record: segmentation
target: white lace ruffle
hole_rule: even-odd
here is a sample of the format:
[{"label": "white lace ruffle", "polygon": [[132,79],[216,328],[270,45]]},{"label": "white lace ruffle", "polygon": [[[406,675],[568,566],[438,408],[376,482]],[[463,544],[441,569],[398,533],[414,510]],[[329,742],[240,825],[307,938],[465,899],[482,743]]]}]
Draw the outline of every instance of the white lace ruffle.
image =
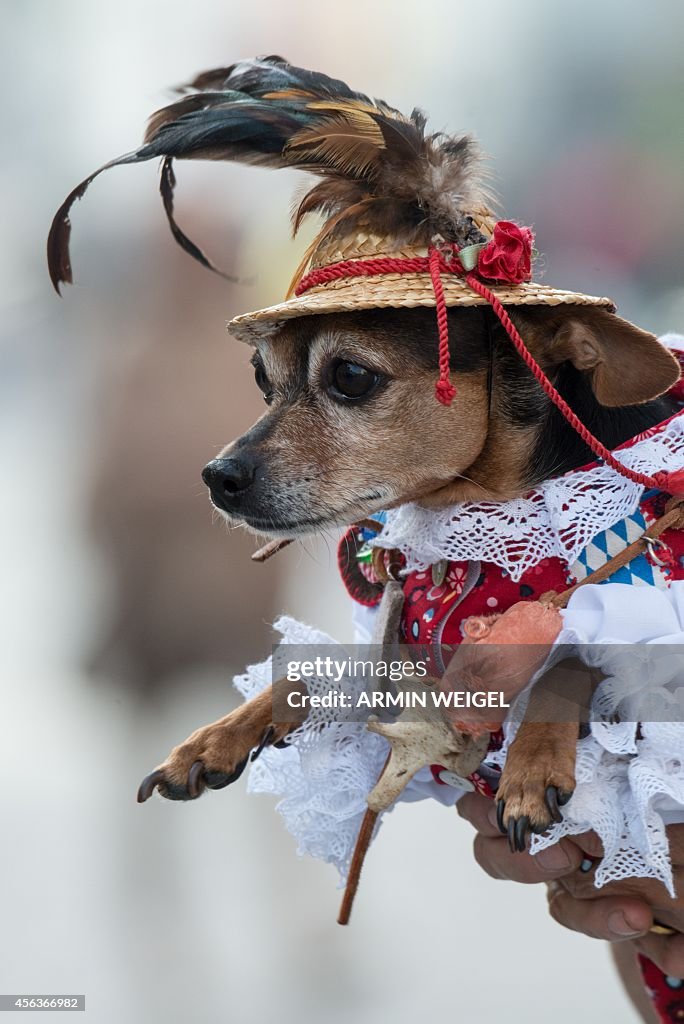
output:
[{"label": "white lace ruffle", "polygon": [[576,835],[593,828],[603,842],[604,854],[596,869],[595,884],[599,888],[607,883],[632,877],[653,878],[663,883],[672,897],[676,897],[665,827],[669,822],[682,821],[684,804],[684,723],[649,722],[641,725],[642,739],[635,741],[635,723],[608,724],[594,722],[590,736],[578,743],[576,771],[577,787],[569,803],[563,809],[563,820],[543,836],[533,836],[531,851],[535,853],[555,843],[564,836]]},{"label": "white lace ruffle", "polygon": [[[288,830],[297,841],[299,855],[308,854],[335,865],[344,884],[369,793],[376,783],[385,762],[389,748],[387,740],[367,730],[364,722],[344,720],[344,712],[339,708],[312,708],[305,722],[290,735],[287,746],[282,749],[266,748],[249,769],[248,792],[273,794],[282,798],[277,806]],[[435,783],[428,768],[413,777],[401,796],[403,801],[412,801],[434,797],[447,806],[456,802],[459,791]],[[283,644],[312,645],[332,645],[337,642],[325,634],[288,617],[281,617],[274,624]],[[249,667],[243,675],[235,678],[234,684],[246,700],[252,698],[272,683],[272,661],[270,657],[266,662]],[[308,693],[321,695],[342,690],[352,697],[365,686],[363,679],[344,677],[338,683],[327,677],[307,679]]]},{"label": "white lace ruffle", "polygon": [[[480,560],[492,563],[506,570],[515,581],[545,558],[560,557],[570,566],[594,537],[635,512],[644,489],[603,464],[581,471],[575,471],[545,482],[525,497],[503,502],[467,502],[439,510],[426,509],[410,503],[388,512],[386,525],[373,543],[401,550],[407,559],[406,571],[422,570],[442,559],[451,561]],[[684,414],[673,419],[661,432],[614,453],[626,467],[648,474],[664,469],[670,471],[684,467]]]},{"label": "white lace ruffle", "polygon": [[[594,883],[598,889],[609,882],[638,877],[653,878],[661,882],[672,896],[676,897],[666,831],[667,824],[684,823],[684,722],[641,723],[642,739],[636,740],[635,722],[610,723],[593,722],[589,736],[577,743],[576,787],[571,799],[563,808],[563,820],[543,835],[533,835],[530,850],[533,855],[556,843],[562,838],[594,830],[602,841],[605,856],[596,864]],[[487,762],[502,769],[524,711],[524,700],[511,713],[504,725],[505,742],[501,750],[487,754]]]}]

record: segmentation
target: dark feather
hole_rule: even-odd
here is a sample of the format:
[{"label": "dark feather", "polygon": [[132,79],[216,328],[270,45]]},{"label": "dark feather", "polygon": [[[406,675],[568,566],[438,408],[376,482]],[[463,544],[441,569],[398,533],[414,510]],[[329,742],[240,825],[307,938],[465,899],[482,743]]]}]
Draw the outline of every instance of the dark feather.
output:
[{"label": "dark feather", "polygon": [[468,136],[426,135],[424,115],[415,109],[408,117],[381,101],[375,101],[328,76],[289,65],[282,57],[270,56],[204,72],[183,89],[181,98],[153,114],[141,148],[106,164],[75,188],[58,210],[48,237],[48,263],[53,286],[73,281],[69,251],[71,207],[99,173],[112,166],[163,157],[160,191],[173,236],[183,249],[209,269],[217,269],[179,227],[173,215],[174,159],[228,160],[275,168],[300,167],[323,178],[305,195],[293,217],[295,231],[306,214],[317,211],[327,218],[320,236],[351,234],[358,228],[404,242],[426,243],[436,234],[457,241],[477,239],[467,213],[486,204],[488,196],[482,185],[478,149]]},{"label": "dark feather", "polygon": [[71,223],[69,214],[73,204],[77,199],[81,199],[92,181],[104,171],[121,164],[138,162],[137,153],[131,153],[108,162],[92,173],[71,191],[59,208],[53,219],[47,239],[47,255],[50,278],[56,291],[60,295],[60,283],[73,283],[72,271],[70,259],[70,245]]},{"label": "dark feather", "polygon": [[181,248],[208,269],[214,271],[233,283],[237,283],[238,279],[227,274],[214,265],[199,247],[187,237],[175,220],[174,211],[174,191],[176,183],[176,179],[172,164],[172,158],[166,157],[162,163],[160,177],[160,192],[168,222],[174,238]]}]

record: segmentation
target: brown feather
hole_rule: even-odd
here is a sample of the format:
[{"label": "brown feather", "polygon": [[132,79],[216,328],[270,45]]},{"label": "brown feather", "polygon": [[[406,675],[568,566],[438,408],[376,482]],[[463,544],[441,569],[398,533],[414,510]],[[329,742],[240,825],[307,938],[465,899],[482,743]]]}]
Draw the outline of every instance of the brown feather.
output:
[{"label": "brown feather", "polygon": [[264,93],[261,99],[268,100],[283,101],[295,99],[296,101],[301,99],[310,100],[315,94],[306,90],[298,88],[290,88]]},{"label": "brown feather", "polygon": [[311,213],[332,214],[333,211],[348,208],[359,201],[359,197],[367,190],[363,184],[355,180],[348,180],[339,176],[330,175],[306,192],[293,211],[292,216],[293,236],[297,233],[305,217]]},{"label": "brown feather", "polygon": [[285,153],[296,164],[305,164],[308,170],[319,169],[323,174],[332,167],[341,175],[362,179],[371,177],[376,170],[380,151],[385,149],[383,134],[372,118],[352,120],[346,118],[332,119],[319,126],[299,132],[287,145]]}]

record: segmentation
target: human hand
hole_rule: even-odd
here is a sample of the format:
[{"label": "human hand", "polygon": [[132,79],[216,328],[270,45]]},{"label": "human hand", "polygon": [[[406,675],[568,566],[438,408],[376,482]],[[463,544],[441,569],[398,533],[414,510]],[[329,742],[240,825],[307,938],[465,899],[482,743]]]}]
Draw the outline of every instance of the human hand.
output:
[{"label": "human hand", "polygon": [[[500,833],[496,820],[496,805],[492,800],[477,794],[465,794],[457,804],[458,814],[475,827],[474,854],[478,863],[492,878],[512,880],[527,884],[545,882],[549,892],[549,910],[556,921],[573,930],[612,942],[631,940],[640,943],[639,949],[661,966],[663,958],[669,963],[678,952],[681,936],[667,937],[648,933],[655,919],[649,900],[658,908],[658,920],[676,927],[673,907],[669,908],[669,917],[664,905],[669,899],[663,887],[651,880],[634,879],[597,890],[593,883],[594,872],[591,859],[602,854],[600,843],[593,833],[567,838],[535,855],[511,851],[506,837]],[[684,932],[684,914],[680,924]],[[681,846],[684,855],[684,833]]]},{"label": "human hand", "polygon": [[[673,899],[661,883],[650,878],[630,878],[608,883],[599,890],[594,887],[594,868],[585,863],[585,870],[576,871],[551,881],[548,886],[549,909],[552,917],[566,927],[600,938],[616,941],[608,932],[613,913],[622,913],[630,925],[640,929],[647,923],[649,930],[654,924],[667,926],[675,930],[675,934],[665,935],[650,931],[633,936],[632,943],[636,949],[654,963],[667,975],[684,978],[684,825],[671,825],[667,829],[675,892],[683,894]],[[577,844],[592,857],[601,857],[601,844],[593,832],[576,837]]]},{"label": "human hand", "polygon": [[475,827],[474,853],[476,861],[493,878],[511,880],[527,884],[545,882],[562,877],[579,869],[584,855],[575,842],[565,839],[533,856],[528,853],[511,852],[507,837],[502,834],[497,824],[496,803],[489,798],[475,793],[467,793],[456,804],[459,815]]}]

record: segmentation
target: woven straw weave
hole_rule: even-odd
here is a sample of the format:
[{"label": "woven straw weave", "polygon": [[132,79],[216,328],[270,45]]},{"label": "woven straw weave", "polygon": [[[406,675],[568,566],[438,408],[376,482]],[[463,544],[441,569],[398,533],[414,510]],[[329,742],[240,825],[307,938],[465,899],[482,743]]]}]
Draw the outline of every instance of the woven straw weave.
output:
[{"label": "woven straw weave", "polygon": [[[391,273],[369,277],[342,278],[313,287],[301,295],[266,308],[240,315],[228,323],[228,330],[239,340],[252,342],[271,333],[288,320],[308,315],[347,312],[366,309],[435,307],[435,296],[430,275],[426,273]],[[318,246],[311,260],[310,269],[316,269],[347,260],[390,257],[407,258],[427,255],[427,248],[400,246],[390,239],[382,239],[370,234],[357,233],[353,238],[325,242]],[[611,299],[561,290],[533,282],[490,288],[504,305],[588,305],[615,309]],[[487,301],[473,291],[461,277],[443,273],[442,280],[446,305],[450,307],[486,305]],[[480,216],[472,218],[484,234],[490,235],[495,221],[488,211],[479,211]]]}]

